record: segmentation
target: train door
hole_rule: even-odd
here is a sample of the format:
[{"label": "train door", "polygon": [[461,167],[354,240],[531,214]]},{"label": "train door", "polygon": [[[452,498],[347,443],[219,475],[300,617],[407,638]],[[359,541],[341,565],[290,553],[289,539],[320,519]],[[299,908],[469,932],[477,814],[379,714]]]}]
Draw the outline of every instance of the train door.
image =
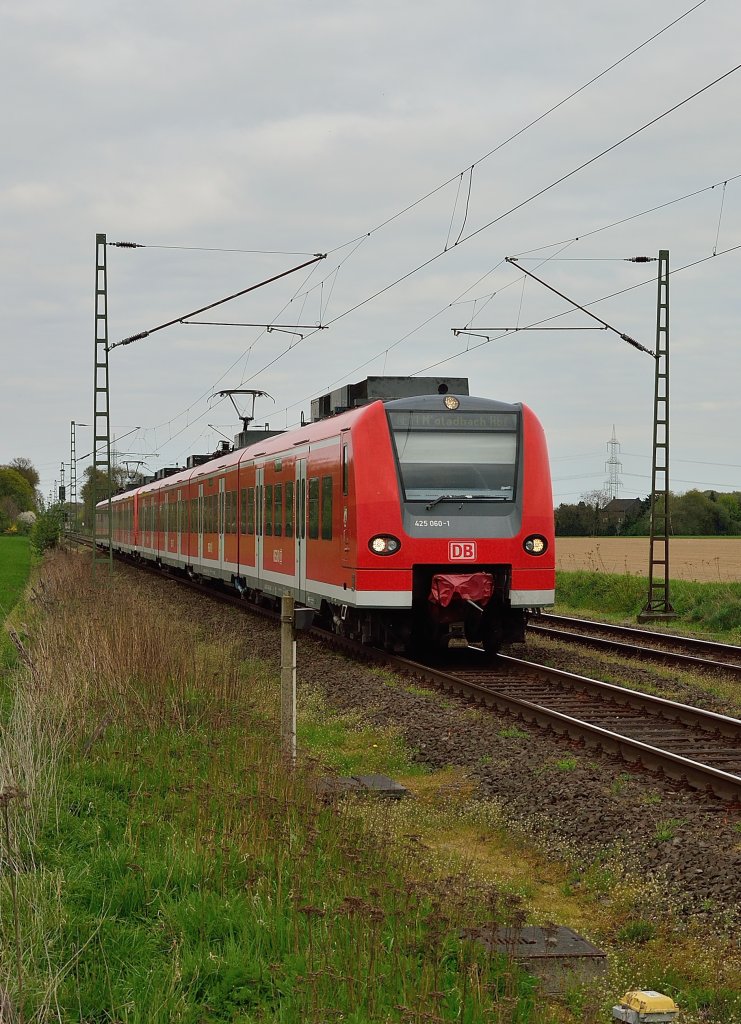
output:
[{"label": "train door", "polygon": [[176,535],[177,541],[175,550],[179,558],[182,549],[182,523],[183,513],[182,490],[178,488],[177,495],[176,518]]},{"label": "train door", "polygon": [[219,569],[223,568],[225,553],[226,514],[225,505],[225,477],[219,478],[218,507],[218,561]]},{"label": "train door", "polygon": [[160,507],[161,526],[163,531],[162,538],[162,549],[160,553],[161,558],[163,552],[167,553],[170,549],[170,493],[166,492]]},{"label": "train door", "polygon": [[198,541],[197,555],[199,562],[203,559],[204,551],[203,526],[204,522],[204,487],[203,483],[198,483],[198,515],[197,519]]},{"label": "train door", "polygon": [[263,568],[262,564],[263,554],[263,494],[264,468],[256,468],[255,501],[255,567],[256,575],[260,578],[263,574]]},{"label": "train door", "polygon": [[350,433],[348,429],[341,432],[340,442],[341,446],[341,496],[342,518],[342,566],[350,567],[350,537],[349,514],[349,443]]},{"label": "train door", "polygon": [[296,511],[295,520],[295,574],[297,589],[297,599],[302,602],[306,602],[306,463],[306,459],[296,459],[295,494]]}]

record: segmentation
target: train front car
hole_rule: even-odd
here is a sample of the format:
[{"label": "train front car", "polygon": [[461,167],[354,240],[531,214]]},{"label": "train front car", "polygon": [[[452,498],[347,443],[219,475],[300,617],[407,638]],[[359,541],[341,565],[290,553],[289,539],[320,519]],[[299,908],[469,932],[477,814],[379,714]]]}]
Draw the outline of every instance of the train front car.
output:
[{"label": "train front car", "polygon": [[419,651],[480,645],[493,653],[503,644],[523,641],[528,612],[553,604],[555,583],[553,502],[546,444],[542,426],[528,407],[461,395],[443,394],[384,402],[391,452],[391,483],[396,493],[395,512],[386,518],[382,507],[371,531],[365,562],[390,571],[402,569],[407,588],[411,586],[411,611],[385,616],[383,641]]}]

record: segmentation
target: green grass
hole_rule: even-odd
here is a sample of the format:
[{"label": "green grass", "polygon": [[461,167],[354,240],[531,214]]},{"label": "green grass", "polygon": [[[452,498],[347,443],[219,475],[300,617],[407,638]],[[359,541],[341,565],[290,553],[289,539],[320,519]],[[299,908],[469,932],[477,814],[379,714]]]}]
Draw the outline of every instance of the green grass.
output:
[{"label": "green grass", "polygon": [[[43,608],[35,610],[29,645],[34,675],[17,666],[13,688],[48,700],[27,705],[37,727],[66,728],[64,744],[28,748],[30,768],[53,748],[58,766],[46,814],[40,813],[33,772],[26,772],[25,796],[0,788],[0,984],[23,1009],[24,1019],[138,1024],[227,1022],[293,1024],[430,1020],[514,1024],[555,1019],[535,1013],[532,981],[509,962],[461,934],[463,927],[507,922],[467,876],[441,878],[428,869],[425,852],[369,826],[360,803],[323,804],[314,794],[313,779],[327,770],[419,772],[393,731],[369,731],[359,719],[333,717],[303,694],[299,735],[304,759],[292,772],[280,758],[276,677],[266,665],[237,654],[235,640],[221,642],[136,585],[71,580],[60,562]],[[100,614],[103,592],[116,612]],[[33,806],[38,827],[27,828]],[[40,734],[24,727],[22,737]]]},{"label": "green grass", "polygon": [[[648,585],[646,578],[628,574],[610,574],[595,572],[557,572],[556,594],[558,611],[587,614],[595,617],[609,615],[624,619],[634,619],[645,605]],[[670,584],[670,598],[678,618],[667,625],[671,629],[702,630],[725,638],[730,642],[741,643],[741,583],[701,583],[693,581],[672,580]]]},{"label": "green grass", "polygon": [[[5,620],[20,599],[29,577],[32,559],[29,538],[25,536],[12,536],[0,535],[0,619]],[[4,630],[0,632],[0,669],[13,661],[14,648]]]}]

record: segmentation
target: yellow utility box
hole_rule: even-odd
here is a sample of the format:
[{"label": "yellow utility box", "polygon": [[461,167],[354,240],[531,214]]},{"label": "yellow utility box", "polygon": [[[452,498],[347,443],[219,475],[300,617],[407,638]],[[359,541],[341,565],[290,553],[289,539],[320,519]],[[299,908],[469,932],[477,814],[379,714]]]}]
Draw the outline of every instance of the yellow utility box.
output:
[{"label": "yellow utility box", "polygon": [[679,1012],[678,1008],[671,997],[652,990],[635,990],[627,992],[620,1000],[619,1005],[613,1007],[613,1019],[626,1022],[630,1024],[662,1024],[675,1021]]}]

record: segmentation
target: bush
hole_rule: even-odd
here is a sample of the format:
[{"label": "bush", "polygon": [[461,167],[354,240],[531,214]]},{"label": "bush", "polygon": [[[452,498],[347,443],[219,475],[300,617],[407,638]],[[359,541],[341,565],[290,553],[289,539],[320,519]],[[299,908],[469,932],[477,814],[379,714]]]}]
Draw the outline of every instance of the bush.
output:
[{"label": "bush", "polygon": [[59,542],[61,530],[61,525],[59,513],[55,508],[50,508],[39,515],[31,530],[31,546],[39,554],[45,551],[56,547]]}]

